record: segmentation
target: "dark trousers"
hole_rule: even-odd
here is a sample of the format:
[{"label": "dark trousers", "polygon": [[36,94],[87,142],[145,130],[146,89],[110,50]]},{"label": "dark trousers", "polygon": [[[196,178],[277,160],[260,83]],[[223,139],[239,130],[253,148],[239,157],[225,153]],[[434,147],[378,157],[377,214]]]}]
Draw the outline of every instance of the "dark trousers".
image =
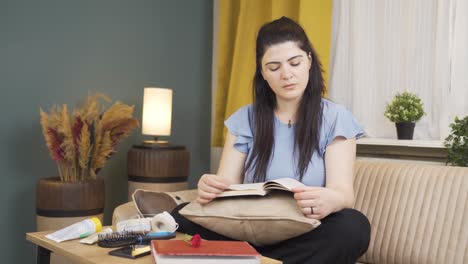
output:
[{"label": "dark trousers", "polygon": [[[321,220],[321,225],[308,233],[283,241],[277,244],[262,247],[254,246],[258,252],[264,256],[283,261],[284,264],[290,264],[294,263],[301,264],[320,264],[324,263],[341,264],[354,264],[360,256],[364,254],[369,246],[370,238],[370,225],[368,220],[363,214],[356,210],[352,209],[345,209],[332,214]],[[173,210],[172,214],[179,226],[178,231],[184,233],[192,235],[198,233],[203,238],[209,240],[233,240],[209,230],[186,219],[178,212],[187,204],[181,204]]]}]

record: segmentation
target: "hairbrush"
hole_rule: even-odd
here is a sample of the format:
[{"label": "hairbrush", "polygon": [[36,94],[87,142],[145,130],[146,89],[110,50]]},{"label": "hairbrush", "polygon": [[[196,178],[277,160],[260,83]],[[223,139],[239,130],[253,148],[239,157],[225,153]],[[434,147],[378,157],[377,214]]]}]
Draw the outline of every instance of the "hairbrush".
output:
[{"label": "hairbrush", "polygon": [[176,234],[173,232],[154,232],[145,234],[141,232],[136,232],[126,231],[124,232],[115,232],[104,234],[99,234],[97,243],[101,247],[109,248],[120,247],[131,245],[144,245],[149,244],[151,240],[160,239],[168,239],[175,238]]}]

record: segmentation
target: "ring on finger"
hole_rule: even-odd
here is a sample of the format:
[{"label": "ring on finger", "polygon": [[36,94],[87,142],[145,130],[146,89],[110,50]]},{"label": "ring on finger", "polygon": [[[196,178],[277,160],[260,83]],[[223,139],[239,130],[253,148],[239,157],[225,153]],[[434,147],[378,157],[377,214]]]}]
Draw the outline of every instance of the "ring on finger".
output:
[{"label": "ring on finger", "polygon": [[310,208],[311,212],[311,215],[315,214],[314,213],[314,207],[311,206]]}]

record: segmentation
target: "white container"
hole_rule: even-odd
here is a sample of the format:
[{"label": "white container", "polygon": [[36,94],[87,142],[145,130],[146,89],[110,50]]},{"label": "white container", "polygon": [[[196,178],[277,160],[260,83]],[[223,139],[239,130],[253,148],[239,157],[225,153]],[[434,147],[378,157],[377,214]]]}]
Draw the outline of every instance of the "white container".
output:
[{"label": "white container", "polygon": [[52,233],[45,236],[47,238],[52,240],[56,242],[61,242],[69,240],[83,238],[95,233],[101,231],[102,227],[101,221],[98,218],[94,217],[93,218],[84,220],[80,222],[76,223]]}]

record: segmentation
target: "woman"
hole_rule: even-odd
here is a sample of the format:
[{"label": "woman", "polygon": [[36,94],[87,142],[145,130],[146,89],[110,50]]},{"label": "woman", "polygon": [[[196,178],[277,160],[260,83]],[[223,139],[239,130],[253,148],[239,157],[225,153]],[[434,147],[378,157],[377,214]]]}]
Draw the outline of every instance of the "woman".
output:
[{"label": "woman", "polygon": [[[363,135],[362,131],[350,112],[343,107],[322,98],[324,87],[321,66],[316,53],[302,28],[291,19],[283,17],[262,26],[257,35],[256,50],[256,70],[253,82],[254,90],[254,103],[241,108],[225,122],[228,131],[217,175],[206,174],[201,177],[198,184],[198,203],[209,203],[230,184],[260,182],[285,177],[296,178],[307,186],[294,189],[294,198],[306,217],[319,219],[323,222],[319,227],[305,234],[271,246],[256,248],[262,255],[281,260],[285,263],[353,263],[367,250],[370,237],[370,226],[366,216],[353,209],[349,209],[354,204],[353,173],[356,145],[355,139]],[[222,236],[191,223],[178,213],[182,206],[174,210],[175,219],[180,225],[180,231],[190,233],[198,232],[203,237],[209,239],[228,239]]]}]

